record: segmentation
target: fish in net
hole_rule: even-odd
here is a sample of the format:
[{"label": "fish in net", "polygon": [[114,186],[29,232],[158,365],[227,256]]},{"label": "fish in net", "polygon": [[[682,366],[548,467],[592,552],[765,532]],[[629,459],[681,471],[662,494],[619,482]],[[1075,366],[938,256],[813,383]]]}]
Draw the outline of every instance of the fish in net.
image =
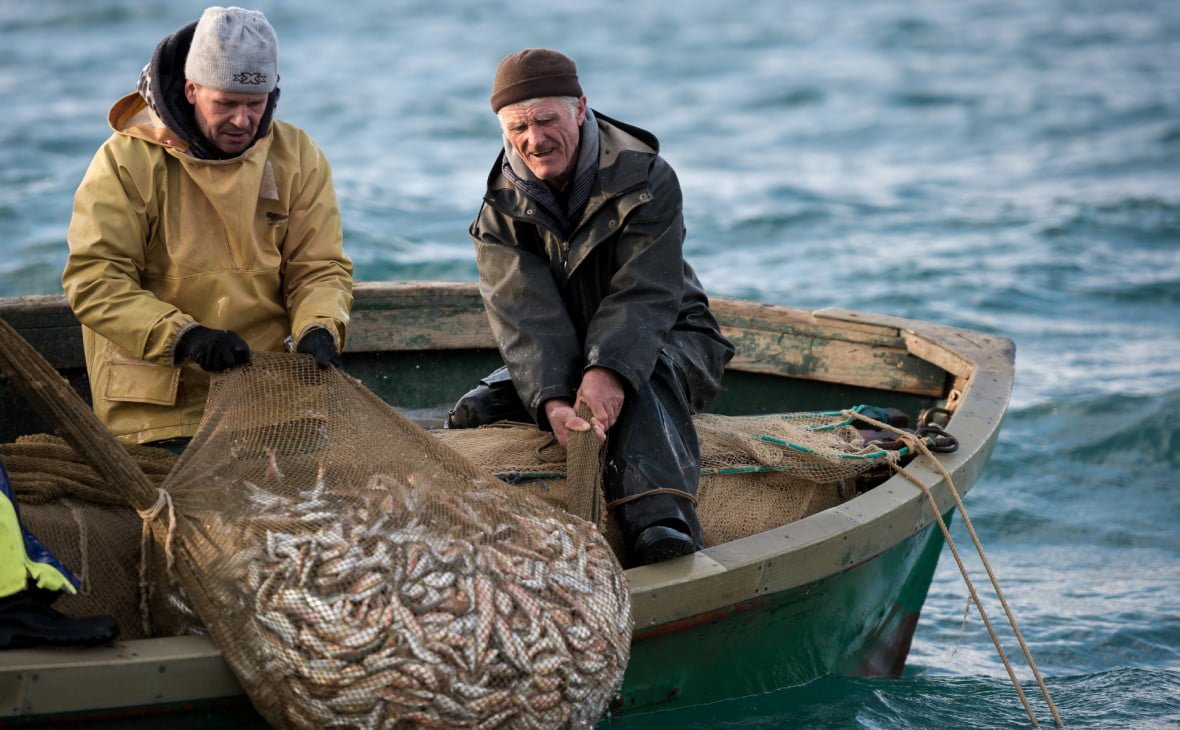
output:
[{"label": "fish in net", "polygon": [[258,352],[252,363],[214,378],[201,428],[159,489],[154,506],[141,511],[194,606],[258,711],[275,727],[589,727],[602,716],[619,687],[629,655],[632,623],[626,579],[617,559],[597,527],[527,494],[515,494],[493,486],[493,477],[395,411],[357,381],[335,369],[320,370],[305,356]]}]

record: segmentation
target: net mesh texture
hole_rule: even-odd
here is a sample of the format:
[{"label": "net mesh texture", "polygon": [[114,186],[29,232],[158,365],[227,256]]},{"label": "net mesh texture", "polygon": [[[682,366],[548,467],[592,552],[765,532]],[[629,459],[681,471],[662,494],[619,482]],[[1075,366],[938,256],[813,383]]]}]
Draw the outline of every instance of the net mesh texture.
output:
[{"label": "net mesh texture", "polygon": [[[159,449],[133,447],[132,456],[161,487],[157,508],[147,515],[155,540],[140,542],[140,518],[127,510],[116,485],[105,485],[56,438],[39,436],[0,446],[30,527],[69,564],[76,557],[94,589],[70,598],[73,612],[115,614],[128,638],[210,631],[258,711],[275,727],[590,727],[602,716],[623,681],[632,630],[624,548],[608,509],[597,526],[566,512],[574,495],[563,447],[531,425],[507,424],[468,430],[423,430],[339,369],[318,370],[309,357],[259,352],[251,365],[215,377],[201,429],[179,459]],[[707,545],[715,545],[793,521],[842,502],[840,485],[897,457],[865,443],[844,412],[745,417],[696,416],[703,456],[698,508]]]}]

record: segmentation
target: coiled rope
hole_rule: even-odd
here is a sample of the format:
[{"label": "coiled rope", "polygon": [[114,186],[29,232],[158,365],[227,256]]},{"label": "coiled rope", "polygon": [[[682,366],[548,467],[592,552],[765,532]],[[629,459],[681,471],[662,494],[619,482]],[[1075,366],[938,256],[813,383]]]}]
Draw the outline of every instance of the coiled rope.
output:
[{"label": "coiled rope", "polygon": [[[946,483],[987,573],[1030,668],[1039,686],[1057,727],[1065,727],[1039,671],[975,531],[951,475],[930,450],[923,439],[857,412],[849,410],[843,412],[848,416],[867,423],[879,429],[899,434],[902,440],[911,445],[934,465]],[[926,495],[946,541],[956,562],[971,597],[977,608],[1033,727],[1039,727],[1035,715],[1008,659],[969,576],[930,487],[900,465],[892,464],[894,470],[916,486]]]}]

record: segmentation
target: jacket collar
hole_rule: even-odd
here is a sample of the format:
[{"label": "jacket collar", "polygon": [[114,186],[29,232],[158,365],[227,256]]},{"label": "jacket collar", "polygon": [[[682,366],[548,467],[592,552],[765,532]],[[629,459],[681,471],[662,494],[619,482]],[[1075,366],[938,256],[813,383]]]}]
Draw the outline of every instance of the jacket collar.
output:
[{"label": "jacket collar", "polygon": [[[624,192],[646,181],[648,169],[647,158],[659,153],[659,145],[657,137],[645,130],[619,121],[598,112],[597,117],[601,136],[599,156],[599,187],[604,194],[611,196]],[[631,164],[627,161],[633,157],[624,153],[639,153],[643,164]]]},{"label": "jacket collar", "polygon": [[599,130],[592,111],[588,108],[580,130],[578,154],[575,164],[575,171],[566,189],[558,194],[549,185],[535,176],[510,142],[505,137],[503,149],[503,172],[521,194],[547,209],[559,224],[563,231],[568,231],[577,220],[590,195],[597,174],[599,146]]},{"label": "jacket collar", "polygon": [[[599,134],[597,172],[587,205],[588,210],[596,208],[607,199],[641,184],[646,180],[648,164],[628,164],[629,156],[623,156],[628,152],[640,153],[643,157],[658,154],[659,144],[656,137],[645,130],[613,119],[595,110],[588,110],[588,119],[594,118]],[[506,147],[502,148],[488,176],[486,198],[489,202],[496,201],[517,210],[518,215],[527,205],[528,198],[522,194],[503,171],[507,162]]]}]

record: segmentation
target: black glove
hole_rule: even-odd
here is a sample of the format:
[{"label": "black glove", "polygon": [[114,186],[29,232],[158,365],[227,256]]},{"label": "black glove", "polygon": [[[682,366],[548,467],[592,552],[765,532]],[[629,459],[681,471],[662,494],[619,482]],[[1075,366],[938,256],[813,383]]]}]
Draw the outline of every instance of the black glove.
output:
[{"label": "black glove", "polygon": [[227,330],[216,330],[199,325],[186,332],[174,346],[177,363],[189,358],[206,371],[218,372],[235,366],[250,363],[250,346],[235,332]]},{"label": "black glove", "polygon": [[314,356],[316,365],[321,369],[326,369],[329,365],[342,366],[342,360],[336,348],[334,338],[328,330],[324,328],[316,327],[305,334],[299,341],[296,348],[296,352]]}]

